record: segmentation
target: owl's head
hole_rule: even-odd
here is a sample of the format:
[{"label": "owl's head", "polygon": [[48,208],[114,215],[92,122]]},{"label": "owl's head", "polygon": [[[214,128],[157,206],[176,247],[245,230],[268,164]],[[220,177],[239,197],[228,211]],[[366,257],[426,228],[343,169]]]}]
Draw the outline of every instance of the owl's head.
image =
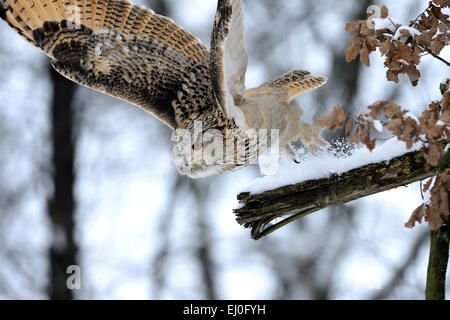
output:
[{"label": "owl's head", "polygon": [[227,156],[226,140],[227,136],[217,129],[210,129],[204,130],[200,124],[186,129],[176,129],[172,135],[172,143],[171,154],[172,160],[180,174],[188,176],[192,178],[201,178],[224,172],[229,171],[231,167],[227,160],[233,158],[232,154]]},{"label": "owl's head", "polygon": [[201,178],[216,174],[220,174],[230,172],[242,168],[251,164],[258,164],[259,156],[270,149],[272,153],[279,155],[279,134],[278,130],[265,130],[243,129],[236,127],[229,129],[217,130],[217,124],[212,123],[208,129],[203,129],[203,124],[208,122],[197,122],[183,129],[176,129],[172,135],[172,142],[171,157],[179,173],[194,178]]}]

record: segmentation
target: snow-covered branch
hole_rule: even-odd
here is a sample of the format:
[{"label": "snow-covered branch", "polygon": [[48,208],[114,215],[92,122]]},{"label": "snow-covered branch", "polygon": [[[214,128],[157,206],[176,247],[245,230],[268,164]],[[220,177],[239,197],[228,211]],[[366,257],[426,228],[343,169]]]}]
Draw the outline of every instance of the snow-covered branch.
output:
[{"label": "snow-covered branch", "polygon": [[[284,186],[259,193],[244,192],[237,196],[242,206],[234,211],[239,224],[251,229],[251,235],[253,239],[257,240],[271,233],[289,223],[299,218],[333,205],[341,204],[377,193],[402,186],[431,177],[437,173],[437,168],[427,167],[423,151],[419,150],[396,157],[388,162],[382,161],[366,165],[338,174],[333,174],[329,177],[309,180]],[[278,222],[273,222],[279,219],[283,219]]]}]

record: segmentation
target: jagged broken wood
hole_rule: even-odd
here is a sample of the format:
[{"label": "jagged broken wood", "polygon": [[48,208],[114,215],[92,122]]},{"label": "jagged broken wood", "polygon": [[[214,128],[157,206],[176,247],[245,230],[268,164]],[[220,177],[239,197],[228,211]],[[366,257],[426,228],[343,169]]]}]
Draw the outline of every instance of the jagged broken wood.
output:
[{"label": "jagged broken wood", "polygon": [[[334,174],[327,178],[305,181],[297,184],[284,186],[276,189],[257,194],[243,193],[237,195],[242,207],[234,210],[237,222],[247,228],[251,228],[251,235],[253,239],[257,240],[269,234],[295,220],[330,206],[344,203],[374,194],[416,182],[430,177],[437,174],[437,168],[426,168],[423,151],[415,151],[403,155],[386,162],[375,163],[351,170],[342,174]],[[284,219],[276,224],[271,222],[280,218]]]}]

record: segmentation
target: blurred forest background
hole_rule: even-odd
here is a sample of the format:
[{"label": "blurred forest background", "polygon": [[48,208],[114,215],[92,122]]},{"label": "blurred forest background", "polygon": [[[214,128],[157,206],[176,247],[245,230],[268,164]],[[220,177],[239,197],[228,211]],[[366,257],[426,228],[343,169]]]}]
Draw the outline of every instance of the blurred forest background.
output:
[{"label": "blurred forest background", "polygon": [[[250,239],[249,232],[236,224],[232,209],[237,206],[236,195],[259,175],[257,168],[252,167],[231,174],[200,180],[192,180],[178,176],[170,160],[170,131],[155,119],[133,106],[73,84],[51,70],[48,59],[11,30],[5,23],[0,23],[0,206],[0,299],[344,299],[423,299],[428,251],[427,226],[422,225],[412,230],[405,229],[404,224],[412,211],[421,203],[420,186],[416,184],[322,211],[295,222],[265,239],[256,242]],[[398,22],[407,23],[418,16],[427,6],[426,0],[387,0],[383,2],[343,0],[337,5],[333,0],[244,0],[247,44],[250,62],[247,83],[251,87],[291,69],[304,69],[329,78],[328,85],[299,99],[307,122],[340,104],[350,113],[357,113],[376,100],[391,99],[419,114],[432,99],[439,97],[439,84],[446,74],[442,64],[431,57],[423,57],[421,85],[413,89],[405,77],[398,85],[386,82],[382,59],[372,55],[372,68],[365,68],[358,62],[347,64],[344,58],[347,38],[352,36],[343,29],[348,20],[366,17],[367,6],[386,4]],[[216,7],[215,0],[134,0],[134,4],[141,4],[173,19],[202,40],[209,48],[209,38]],[[66,288],[66,267],[78,264],[81,268],[81,289],[71,291]]]}]

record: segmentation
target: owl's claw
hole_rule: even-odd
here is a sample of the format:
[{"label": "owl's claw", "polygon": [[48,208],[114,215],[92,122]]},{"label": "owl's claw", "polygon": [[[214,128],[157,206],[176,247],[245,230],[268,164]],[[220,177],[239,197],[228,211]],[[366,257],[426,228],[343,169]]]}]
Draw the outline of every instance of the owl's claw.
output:
[{"label": "owl's claw", "polygon": [[316,154],[319,149],[326,149],[330,148],[330,144],[326,141],[321,138],[321,134],[324,128],[318,126],[305,124],[306,123],[302,123],[299,127],[298,137],[300,140],[307,148],[312,154]]},{"label": "owl's claw", "polygon": [[299,164],[301,163],[298,152],[289,144],[288,143],[285,147],[286,150],[290,157],[294,163]]}]

